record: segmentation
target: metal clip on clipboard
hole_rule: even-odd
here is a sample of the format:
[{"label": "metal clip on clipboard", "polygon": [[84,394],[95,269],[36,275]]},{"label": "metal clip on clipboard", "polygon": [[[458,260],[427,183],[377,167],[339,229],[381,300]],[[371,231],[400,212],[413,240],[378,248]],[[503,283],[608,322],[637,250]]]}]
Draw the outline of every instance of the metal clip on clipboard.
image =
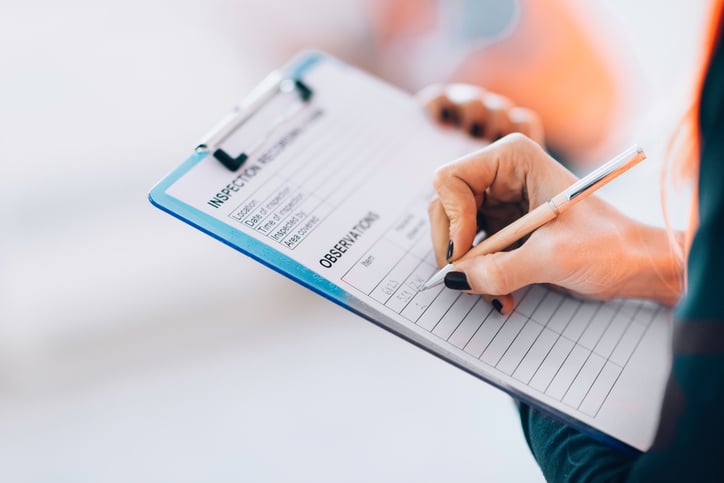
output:
[{"label": "metal clip on clipboard", "polygon": [[[276,71],[268,77],[252,92],[247,100],[239,106],[206,135],[200,143],[195,148],[196,152],[206,152],[220,144],[232,133],[263,107],[267,103],[277,95],[289,93],[296,91],[303,102],[307,103],[313,95],[313,91],[299,79],[285,77]],[[255,150],[262,146],[267,140],[268,136],[261,139],[250,148],[241,152],[236,158],[217,146],[211,155],[218,160],[221,164],[231,171],[237,171]],[[288,120],[304,107],[303,105],[281,117],[269,128],[269,136],[280,125]]]}]

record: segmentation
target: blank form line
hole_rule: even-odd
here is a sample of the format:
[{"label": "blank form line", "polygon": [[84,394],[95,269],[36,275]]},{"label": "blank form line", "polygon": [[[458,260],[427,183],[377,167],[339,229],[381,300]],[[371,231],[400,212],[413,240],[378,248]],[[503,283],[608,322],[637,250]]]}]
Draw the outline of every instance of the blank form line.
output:
[{"label": "blank form line", "polygon": [[[481,323],[468,340],[462,348],[463,351],[465,351],[470,343],[474,338],[476,335],[484,325],[485,323],[492,314],[492,312],[489,312],[485,317]],[[481,353],[481,356],[483,351],[484,353],[485,347]]]},{"label": "blank form line", "polygon": [[[640,335],[638,340],[630,354],[627,359],[621,370],[617,376],[614,382],[611,386],[594,416],[595,418],[598,414],[598,413],[605,403],[614,387],[615,387],[620,377],[623,373],[629,362],[631,358],[638,348],[641,342],[650,328],[650,326],[647,326],[644,332]],[[658,315],[658,311],[662,309],[660,306],[657,310]]]},{"label": "blank form line", "polygon": [[438,325],[452,308],[462,295],[461,293],[458,293],[452,303],[449,306],[443,313],[432,328],[428,332],[432,333]]},{"label": "blank form line", "polygon": [[[536,324],[544,328],[545,326],[539,322],[531,318],[523,316],[527,321],[523,324],[501,356],[500,360],[502,360],[521,335],[523,331],[527,324],[531,322]],[[513,370],[512,374],[521,362],[532,346],[532,345],[526,350],[525,354],[521,357]],[[540,336],[540,332],[536,337],[536,341],[539,336]]]},{"label": "blank form line", "polygon": [[563,401],[573,386],[579,375],[583,369],[593,353],[594,352],[590,351],[589,352],[586,358],[581,366],[578,370],[575,375],[572,379],[570,384],[565,391],[561,397],[560,401]]},{"label": "blank form line", "polygon": [[[538,373],[547,359],[551,353],[551,352],[558,342],[559,339],[563,337],[562,335],[559,335],[548,350],[538,365],[536,369],[533,373],[530,379],[530,381],[532,381]],[[545,391],[540,391],[543,392]]]},{"label": "blank form line", "polygon": [[481,297],[472,305],[460,319],[458,323],[447,338],[444,340],[448,341],[453,336],[460,326],[470,313],[474,310],[477,305],[483,301],[482,297]]},{"label": "blank form line", "polygon": [[[608,360],[606,360],[601,366],[589,388],[587,389],[581,401],[576,407],[576,409],[580,409],[580,408],[586,400],[586,399],[598,380],[604,369]],[[611,387],[611,390],[615,386],[615,382]],[[605,397],[604,400],[605,403]]]},{"label": "blank form line", "polygon": [[[514,374],[528,355],[546,329],[546,325],[543,325],[541,330],[536,337],[533,342],[528,348],[522,356],[511,373]],[[542,359],[545,360],[545,358]]]},{"label": "blank form line", "polygon": [[556,370],[551,379],[548,383],[545,388],[542,392],[546,394],[551,385],[558,375],[561,369],[563,368],[573,352],[577,345],[575,341],[573,341],[573,345],[571,349],[563,360],[560,365]]},{"label": "blank form line", "polygon": [[[479,357],[478,358],[482,357],[485,352],[495,340],[504,326],[510,316],[510,315],[499,325],[501,326],[497,329],[495,334],[483,349]],[[485,320],[487,321],[491,314],[488,314],[488,315]],[[484,324],[484,322],[481,326],[481,328]]]},{"label": "blank form line", "polygon": [[[578,300],[574,300],[578,304],[573,314],[567,322],[566,324],[563,328],[560,333],[561,336],[563,336],[570,325],[575,319],[583,305],[582,301]],[[572,341],[575,342],[577,341]]]}]

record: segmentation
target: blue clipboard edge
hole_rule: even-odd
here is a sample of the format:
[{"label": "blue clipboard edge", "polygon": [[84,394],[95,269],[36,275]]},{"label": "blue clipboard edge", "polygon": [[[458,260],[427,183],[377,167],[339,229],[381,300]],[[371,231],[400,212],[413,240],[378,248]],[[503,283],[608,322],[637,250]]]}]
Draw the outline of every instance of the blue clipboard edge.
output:
[{"label": "blue clipboard edge", "polygon": [[[359,302],[340,287],[325,279],[280,252],[167,194],[167,189],[208,155],[208,151],[193,154],[154,186],[147,195],[152,205],[214,238],[269,268],[404,340],[482,381],[493,386],[514,398],[564,423],[573,427],[595,440],[629,455],[640,455],[641,451],[566,414],[510,387],[484,377],[452,359],[394,329],[383,321],[387,316]],[[324,52],[311,50],[302,52],[280,70],[285,75],[302,78],[304,74],[323,61],[338,61]]]}]

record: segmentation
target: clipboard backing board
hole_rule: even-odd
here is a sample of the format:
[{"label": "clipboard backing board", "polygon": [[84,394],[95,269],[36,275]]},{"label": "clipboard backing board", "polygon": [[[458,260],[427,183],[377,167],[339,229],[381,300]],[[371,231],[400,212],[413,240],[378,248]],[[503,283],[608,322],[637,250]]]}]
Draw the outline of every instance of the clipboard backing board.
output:
[{"label": "clipboard backing board", "polygon": [[515,293],[516,310],[503,317],[481,298],[440,287],[420,292],[421,285],[436,270],[425,207],[432,195],[431,176],[437,166],[482,146],[472,139],[435,127],[411,95],[321,52],[306,52],[272,74],[200,143],[190,157],[152,188],[148,197],[155,206],[368,320],[482,380],[612,446],[628,452],[646,451],[653,441],[670,364],[671,311],[640,300],[581,301],[535,285]]}]

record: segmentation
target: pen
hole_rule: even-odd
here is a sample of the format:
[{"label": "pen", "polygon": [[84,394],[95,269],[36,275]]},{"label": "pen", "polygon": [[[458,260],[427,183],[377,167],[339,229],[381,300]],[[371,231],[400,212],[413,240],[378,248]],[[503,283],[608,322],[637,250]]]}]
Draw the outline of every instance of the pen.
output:
[{"label": "pen", "polygon": [[[543,225],[554,219],[563,212],[588,196],[646,158],[645,154],[641,147],[634,145],[612,159],[558,194],[504,228],[487,238],[467,252],[460,260],[479,255],[501,251]],[[454,269],[454,263],[449,263],[424,283],[422,290],[442,284],[446,274]]]}]

